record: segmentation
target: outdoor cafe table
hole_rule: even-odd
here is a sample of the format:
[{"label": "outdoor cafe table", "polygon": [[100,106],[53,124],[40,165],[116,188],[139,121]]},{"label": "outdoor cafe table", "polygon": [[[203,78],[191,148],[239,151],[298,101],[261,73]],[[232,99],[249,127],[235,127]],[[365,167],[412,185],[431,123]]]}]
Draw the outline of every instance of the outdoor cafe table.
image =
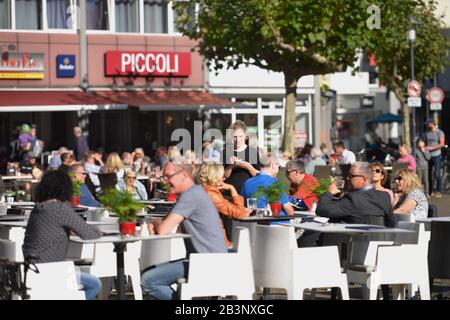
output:
[{"label": "outdoor cafe table", "polygon": [[415,220],[416,222],[427,223],[431,223],[432,221],[436,221],[441,222],[439,221],[445,222],[450,221],[450,216],[445,216],[447,217],[440,217],[422,218],[416,218]]},{"label": "outdoor cafe table", "polygon": [[3,176],[1,177],[4,181],[9,180],[34,180],[34,177],[31,175],[16,175],[12,176]]},{"label": "outdoor cafe table", "polygon": [[[285,226],[292,226],[296,228],[323,233],[339,234],[348,235],[349,237],[348,242],[352,244],[353,236],[358,235],[385,234],[414,233],[414,231],[398,228],[390,228],[382,226],[377,225],[359,224],[335,223],[306,222],[291,221],[291,224]],[[353,260],[352,259],[352,250],[350,250],[349,261]]]},{"label": "outdoor cafe table", "polygon": [[137,201],[144,204],[157,205],[172,205],[176,203],[176,201],[157,200],[139,200]]},{"label": "outdoor cafe table", "polygon": [[127,243],[139,241],[144,240],[156,240],[176,238],[188,238],[192,236],[185,234],[173,233],[175,234],[159,235],[138,235],[130,237],[123,237],[120,235],[113,235],[103,236],[97,239],[85,240],[75,236],[70,237],[70,241],[78,243],[86,244],[107,243],[113,243],[114,247],[114,252],[116,252],[117,276],[118,285],[117,289],[118,295],[119,300],[125,300],[125,292],[124,287],[125,287],[124,258],[124,252],[126,251]]}]

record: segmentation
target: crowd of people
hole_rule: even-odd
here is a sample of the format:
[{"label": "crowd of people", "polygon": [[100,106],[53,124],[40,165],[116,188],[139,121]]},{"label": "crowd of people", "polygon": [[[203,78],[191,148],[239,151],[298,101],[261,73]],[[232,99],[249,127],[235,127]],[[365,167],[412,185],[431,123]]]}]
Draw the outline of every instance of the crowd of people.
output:
[{"label": "crowd of people", "polygon": [[[136,200],[146,200],[154,195],[155,189],[166,185],[166,193],[177,194],[177,202],[163,219],[155,219],[147,225],[150,234],[165,234],[173,232],[178,226],[193,237],[186,240],[187,258],[162,264],[145,271],[142,276],[142,286],[145,292],[157,299],[174,299],[177,293],[171,287],[179,279],[187,276],[190,253],[224,253],[232,248],[229,219],[243,218],[255,213],[247,204],[259,188],[268,187],[284,178],[289,184],[277,200],[283,206],[280,215],[294,215],[295,210],[315,211],[317,215],[329,218],[331,222],[361,223],[394,226],[396,214],[407,214],[410,221],[428,216],[427,189],[423,189],[422,182],[427,176],[428,163],[439,169],[439,153],[444,143],[442,136],[431,121],[425,140],[418,140],[415,154],[411,155],[406,145],[400,145],[398,162],[408,162],[408,168],[393,172],[393,185],[386,181],[387,174],[382,163],[358,161],[356,156],[339,141],[332,145],[333,153],[329,154],[326,143],[317,148],[308,144],[294,156],[265,153],[248,145],[248,134],[246,124],[239,120],[231,125],[232,143],[224,145],[222,149],[214,148],[211,142],[205,143],[201,160],[193,151],[181,153],[176,147],[158,147],[152,160],[141,147],[129,152],[104,154],[102,149],[90,150],[88,145],[79,127],[74,127],[74,135],[77,141],[75,151],[61,147],[51,160],[46,170],[40,166],[41,171],[35,199],[38,204],[31,214],[25,237],[24,249],[25,257],[33,257],[38,262],[64,261],[69,239],[68,229],[86,239],[99,237],[102,233],[87,224],[73,211],[68,203],[74,181],[80,183],[80,204],[92,207],[101,207],[97,197],[103,191],[102,175],[108,174],[113,177],[113,187],[121,191],[130,192]],[[316,166],[331,166],[340,178],[332,177],[322,195],[315,192],[324,182],[315,177]],[[29,128],[22,126],[24,136],[20,139],[25,147],[22,152],[23,160],[33,168],[35,156],[24,151],[34,149],[35,142]],[[99,282],[88,275],[80,274],[80,281],[85,287],[87,298],[94,298],[100,289]],[[306,232],[298,238],[299,246],[315,245],[318,238]],[[270,210],[268,197],[259,197],[256,207]],[[348,172],[339,169],[339,165],[350,165]],[[139,175],[145,175],[145,183],[138,180]],[[442,185],[438,179],[437,187],[438,193]],[[346,181],[346,189],[339,179]]]}]

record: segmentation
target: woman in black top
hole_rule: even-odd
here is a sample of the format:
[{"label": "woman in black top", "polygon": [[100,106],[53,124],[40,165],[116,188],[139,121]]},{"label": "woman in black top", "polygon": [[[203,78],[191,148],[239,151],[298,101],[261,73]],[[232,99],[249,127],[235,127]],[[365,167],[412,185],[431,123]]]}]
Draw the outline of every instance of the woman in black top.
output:
[{"label": "woman in black top", "polygon": [[[36,190],[36,206],[32,211],[27,225],[23,247],[23,251],[25,259],[38,263],[46,263],[51,262],[64,261],[68,248],[70,232],[72,231],[84,239],[94,239],[100,237],[100,232],[95,228],[89,225],[71,208],[69,200],[72,194],[72,183],[68,174],[60,170],[47,171],[43,176]],[[86,299],[90,300],[95,298],[101,288],[101,282],[97,277],[81,272],[77,272],[77,276],[85,291]]]},{"label": "woman in black top", "polygon": [[245,123],[242,121],[238,120],[230,126],[233,137],[233,146],[226,146],[223,155],[223,163],[225,167],[225,182],[234,186],[239,193],[245,181],[259,173],[260,165],[260,157],[257,149],[250,147],[246,144],[247,130]]}]

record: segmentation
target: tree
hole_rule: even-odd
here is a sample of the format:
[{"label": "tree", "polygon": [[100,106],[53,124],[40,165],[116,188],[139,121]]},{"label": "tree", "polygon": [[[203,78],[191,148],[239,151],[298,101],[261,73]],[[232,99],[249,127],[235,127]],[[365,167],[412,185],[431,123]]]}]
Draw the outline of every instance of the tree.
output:
[{"label": "tree", "polygon": [[[240,0],[192,0],[188,2],[174,1],[174,7],[177,13],[177,28],[185,35],[198,41],[197,49],[207,60],[208,67],[214,66],[215,71],[225,67],[237,69],[240,64],[251,64],[269,70],[284,73],[286,97],[283,149],[294,153],[295,109],[297,82],[302,76],[332,73],[345,70],[349,66],[354,66],[356,52],[367,40],[369,35],[366,22],[368,18],[367,9],[371,3],[367,0]],[[198,9],[197,17],[188,14],[194,4]]]},{"label": "tree", "polygon": [[410,17],[412,16],[420,23],[416,28],[417,37],[414,46],[415,51],[414,66],[415,79],[421,83],[428,79],[432,79],[436,73],[443,71],[447,60],[448,49],[450,45],[450,41],[442,35],[441,30],[444,26],[441,17],[435,15],[436,1],[422,1],[396,0],[394,1],[377,1],[381,11],[381,28],[377,30],[372,30],[365,51],[374,55],[378,68],[380,82],[393,92],[402,104],[403,118],[403,142],[411,147],[409,117],[410,109],[406,102],[406,86],[411,73],[410,50],[407,38],[407,32],[411,27]]}]

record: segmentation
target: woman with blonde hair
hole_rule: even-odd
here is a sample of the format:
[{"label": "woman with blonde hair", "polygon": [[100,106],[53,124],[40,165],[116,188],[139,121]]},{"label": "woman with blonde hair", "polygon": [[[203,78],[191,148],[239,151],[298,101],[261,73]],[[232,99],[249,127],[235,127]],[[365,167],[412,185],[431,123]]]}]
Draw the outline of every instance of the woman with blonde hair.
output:
[{"label": "woman with blonde hair", "polygon": [[394,208],[394,213],[399,214],[410,214],[412,223],[418,218],[426,218],[428,215],[428,203],[426,195],[424,194],[422,186],[417,175],[414,171],[407,169],[402,169],[397,172],[395,179]]},{"label": "woman with blonde hair", "polygon": [[[197,177],[199,183],[203,185],[203,187],[213,202],[223,221],[224,217],[235,218],[241,218],[249,216],[250,210],[244,207],[244,201],[243,197],[239,195],[236,189],[233,185],[229,184],[223,182],[224,178],[224,169],[223,165],[216,163],[204,163],[200,168]],[[230,201],[224,198],[221,191],[228,190],[231,194],[232,200]],[[228,238],[222,221],[222,226],[226,243],[228,247],[232,245]]]},{"label": "woman with blonde hair", "polygon": [[137,176],[135,172],[130,168],[125,171],[124,178],[119,180],[117,184],[116,185],[116,189],[120,191],[126,191],[130,192],[133,196],[134,199],[139,200],[147,200],[148,198],[147,193],[145,187],[142,183],[137,180]]},{"label": "woman with blonde hair", "polygon": [[123,164],[120,157],[118,153],[114,152],[113,152],[108,155],[105,165],[103,168],[103,173],[116,173],[118,181],[123,178],[124,174]]},{"label": "woman with blonde hair", "polygon": [[389,194],[392,204],[394,201],[394,196],[393,191],[387,188],[383,187],[383,183],[385,183],[386,177],[385,170],[384,172],[384,167],[381,163],[377,162],[374,162],[369,164],[369,166],[373,173],[371,182],[374,184],[375,190],[387,192]]}]

